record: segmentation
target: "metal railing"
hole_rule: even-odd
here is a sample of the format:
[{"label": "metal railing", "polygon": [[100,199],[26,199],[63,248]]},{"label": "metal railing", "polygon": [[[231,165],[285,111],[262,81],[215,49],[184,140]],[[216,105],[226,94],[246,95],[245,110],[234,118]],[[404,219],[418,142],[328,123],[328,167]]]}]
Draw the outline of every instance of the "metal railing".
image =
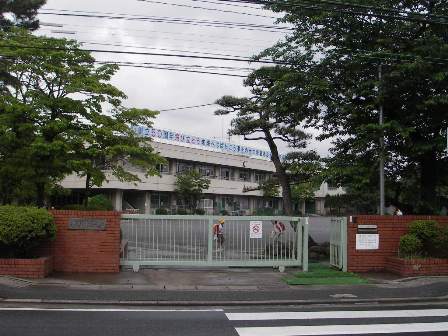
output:
[{"label": "metal railing", "polygon": [[[302,266],[303,270],[308,270],[308,218],[290,217],[240,216],[203,216],[123,214],[121,222],[122,246],[127,247],[122,251],[121,264],[127,266],[133,266],[135,270],[142,266],[241,266],[250,267]],[[219,218],[224,218],[224,242],[221,247],[214,234],[213,227]],[[272,220],[281,220],[285,225],[285,230],[279,234],[274,232]],[[257,236],[251,236],[250,229],[254,224],[258,225],[260,230]]]}]

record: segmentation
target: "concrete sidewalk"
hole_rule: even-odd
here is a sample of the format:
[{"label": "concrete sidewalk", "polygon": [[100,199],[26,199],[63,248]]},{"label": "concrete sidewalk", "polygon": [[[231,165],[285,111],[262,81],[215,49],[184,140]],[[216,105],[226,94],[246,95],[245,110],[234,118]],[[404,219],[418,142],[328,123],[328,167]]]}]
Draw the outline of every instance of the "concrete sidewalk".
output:
[{"label": "concrete sidewalk", "polygon": [[387,274],[374,274],[369,285],[289,286],[282,281],[283,276],[299,271],[291,268],[285,274],[271,269],[231,269],[146,269],[136,273],[127,270],[117,274],[67,274],[55,275],[50,278],[32,281],[7,277],[0,277],[0,303],[15,302],[109,304],[174,305],[235,305],[258,304],[327,304],[347,302],[364,303],[395,302],[448,301],[448,277],[427,277],[400,279]]}]

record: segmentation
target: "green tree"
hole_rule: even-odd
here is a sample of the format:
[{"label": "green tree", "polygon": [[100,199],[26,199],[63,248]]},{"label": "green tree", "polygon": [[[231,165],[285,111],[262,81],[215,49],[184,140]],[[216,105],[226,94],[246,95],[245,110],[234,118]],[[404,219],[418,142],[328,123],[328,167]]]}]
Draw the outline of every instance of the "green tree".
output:
[{"label": "green tree", "polygon": [[[268,8],[286,15],[279,21],[293,25],[293,31],[283,40],[257,57],[268,57],[302,70],[311,84],[317,77],[322,82],[317,92],[312,84],[303,88],[319,102],[320,112],[307,115],[310,125],[319,126],[323,133],[322,138],[337,137],[332,152],[335,159],[328,164],[337,175],[340,182],[350,190],[361,190],[372,195],[377,195],[378,185],[378,163],[380,155],[385,155],[388,198],[405,204],[409,212],[434,212],[439,206],[438,189],[447,185],[448,172],[447,157],[444,153],[445,141],[443,131],[448,127],[448,41],[446,37],[446,16],[448,12],[447,1],[426,1],[370,0],[364,1],[348,0],[343,3],[319,1],[311,5],[307,1],[281,1],[263,2]],[[377,124],[380,106],[384,107],[385,122],[383,128]],[[384,136],[384,148],[379,147],[379,137]],[[303,86],[301,82],[291,82],[289,87]],[[411,193],[416,196],[416,201],[408,198]],[[379,81],[380,65],[382,69],[382,77]]]},{"label": "green tree", "polygon": [[227,96],[223,97],[216,102],[223,108],[216,110],[215,115],[235,114],[228,134],[244,136],[244,140],[263,140],[267,142],[271,152],[271,158],[276,170],[276,178],[282,189],[283,206],[285,214],[292,215],[292,210],[290,179],[281,160],[276,141],[281,141],[296,149],[304,149],[310,136],[300,128],[304,114],[316,108],[309,96],[302,96],[300,90],[294,90],[295,99],[291,100],[285,99],[285,95],[292,96],[291,92],[285,93],[285,85],[293,79],[300,81],[300,73],[291,72],[288,68],[276,66],[274,67],[263,67],[251,73],[244,82],[245,86],[250,87],[251,96],[242,98]]},{"label": "green tree", "polygon": [[0,30],[8,29],[12,27],[17,26],[33,30],[38,28],[39,22],[36,17],[38,9],[46,3],[46,0],[23,0],[17,1],[5,0],[0,2]]},{"label": "green tree", "polygon": [[[0,176],[1,181],[6,181],[11,177],[8,172],[16,165],[25,167],[23,178],[30,184],[34,184],[37,204],[42,207],[48,189],[67,175],[74,172],[87,177],[87,186],[100,184],[108,177],[102,170],[108,166],[110,174],[127,181],[138,181],[139,177],[130,171],[130,164],[142,168],[142,174],[155,174],[154,165],[163,161],[152,149],[145,139],[138,136],[133,132],[132,127],[138,125],[151,126],[155,113],[145,109],[126,108],[121,104],[126,95],[108,82],[119,67],[112,65],[96,65],[94,59],[88,52],[81,50],[75,41],[33,36],[24,31],[13,30],[9,32],[3,32],[0,41],[0,52],[10,60],[8,70],[14,81],[0,81],[0,87],[4,91],[0,118],[6,122],[0,126],[0,150],[4,150],[0,154],[0,166],[6,169],[5,174]],[[14,149],[7,146],[9,137],[13,139]],[[14,185],[16,191],[20,185]]]},{"label": "green tree", "polygon": [[323,173],[324,169],[321,157],[320,157],[316,151],[311,150],[303,152],[292,152],[287,154],[284,160],[284,165],[290,177],[292,188],[292,197],[294,200],[304,202],[308,200],[313,200],[314,198],[315,191],[318,190],[323,181],[324,177]]},{"label": "green tree", "polygon": [[175,190],[178,195],[185,205],[192,211],[197,208],[199,200],[203,194],[204,190],[208,189],[211,181],[206,177],[202,176],[198,171],[194,170],[188,170],[184,172],[179,174],[178,174],[176,179],[175,186]]}]

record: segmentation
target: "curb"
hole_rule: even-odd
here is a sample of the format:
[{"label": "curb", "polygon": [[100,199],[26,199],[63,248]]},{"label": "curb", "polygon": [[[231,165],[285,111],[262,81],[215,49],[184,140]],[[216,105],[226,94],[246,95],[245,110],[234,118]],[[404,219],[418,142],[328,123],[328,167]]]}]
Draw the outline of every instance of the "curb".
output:
[{"label": "curb", "polygon": [[6,299],[0,298],[0,303],[17,304],[54,304],[77,305],[108,305],[131,306],[254,306],[258,305],[267,306],[294,305],[308,306],[315,305],[326,305],[330,304],[334,305],[349,304],[392,304],[415,303],[448,303],[448,295],[441,297],[426,297],[394,298],[366,299],[350,299],[328,300],[267,300],[249,301],[245,300],[219,301],[169,301],[157,300],[153,301],[111,300],[63,300],[41,299]]}]

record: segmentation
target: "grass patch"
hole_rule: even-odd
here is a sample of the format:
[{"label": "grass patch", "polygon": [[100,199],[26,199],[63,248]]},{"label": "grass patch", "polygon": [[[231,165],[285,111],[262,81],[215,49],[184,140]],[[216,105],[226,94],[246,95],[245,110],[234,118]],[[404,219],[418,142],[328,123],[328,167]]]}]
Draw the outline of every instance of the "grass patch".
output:
[{"label": "grass patch", "polygon": [[304,272],[296,273],[293,277],[289,277],[284,279],[288,285],[342,285],[365,284],[369,282],[367,280],[360,277],[356,273],[342,272],[334,269],[328,266],[321,264],[313,264],[315,263],[309,265],[309,272]]}]

